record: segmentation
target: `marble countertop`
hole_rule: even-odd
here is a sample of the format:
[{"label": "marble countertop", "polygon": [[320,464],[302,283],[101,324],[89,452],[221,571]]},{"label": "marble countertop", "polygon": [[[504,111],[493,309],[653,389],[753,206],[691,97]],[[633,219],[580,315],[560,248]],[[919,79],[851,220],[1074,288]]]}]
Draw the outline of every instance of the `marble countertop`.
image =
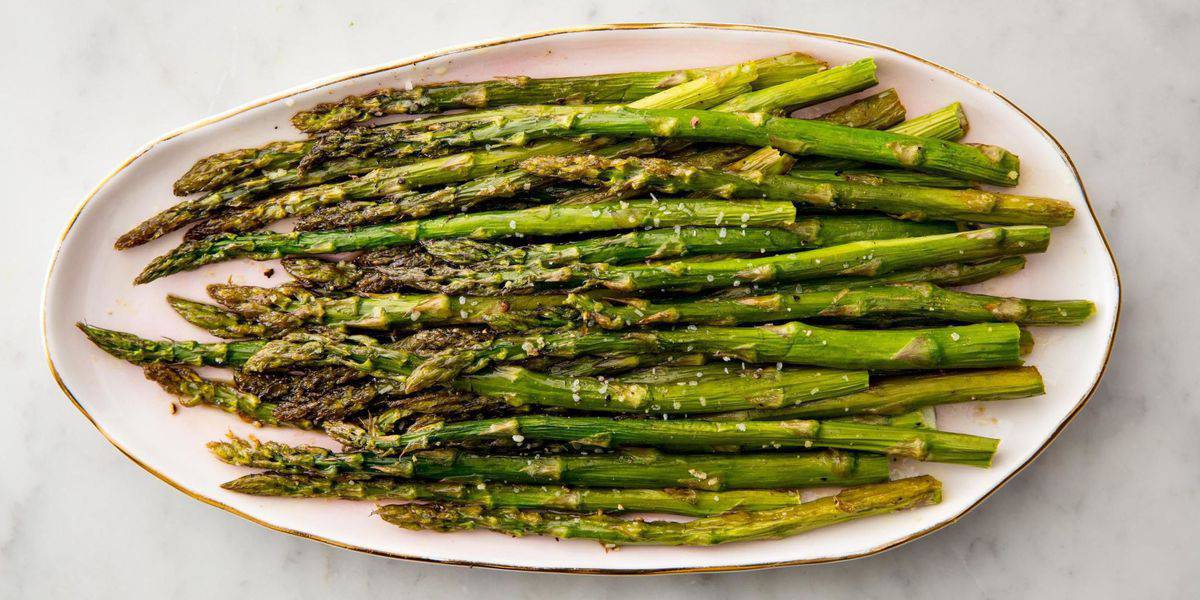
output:
[{"label": "marble countertop", "polygon": [[[1002,9],[947,1],[896,4],[744,1],[594,2],[512,1],[427,3],[418,11],[393,2],[309,3],[213,1],[201,3],[120,2],[86,3],[50,0],[7,7],[0,37],[5,142],[0,146],[9,246],[21,260],[0,263],[0,281],[12,300],[0,323],[0,372],[10,389],[0,429],[0,454],[8,458],[0,485],[0,598],[77,597],[253,597],[258,599],[397,594],[419,598],[605,597],[714,598],[744,594],[759,597],[971,597],[1122,596],[1195,597],[1200,591],[1200,522],[1192,512],[1200,505],[1200,471],[1197,460],[1200,319],[1183,311],[1200,293],[1194,235],[1200,165],[1194,136],[1200,129],[1200,5],[1183,1],[1153,3],[1009,2]],[[46,261],[74,206],[96,182],[142,143],[183,124],[320,76],[477,39],[578,24],[658,20],[742,22],[817,30],[874,40],[927,57],[996,87],[1047,126],[1073,155],[1123,270],[1125,303],[1120,334],[1109,372],[1092,402],[1035,465],[954,526],[879,556],[847,563],[739,574],[628,578],[538,575],[415,564],[361,555],[273,532],[191,500],[148,475],[108,444],[61,395],[45,368],[37,316]]]}]

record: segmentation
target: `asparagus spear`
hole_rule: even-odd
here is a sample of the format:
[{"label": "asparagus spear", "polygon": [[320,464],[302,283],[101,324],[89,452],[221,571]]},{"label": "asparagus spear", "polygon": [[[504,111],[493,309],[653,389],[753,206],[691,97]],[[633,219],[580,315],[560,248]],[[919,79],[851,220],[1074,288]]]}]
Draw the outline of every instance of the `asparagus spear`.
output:
[{"label": "asparagus spear", "polygon": [[889,460],[883,456],[834,451],[727,455],[665,455],[649,449],[629,449],[618,453],[581,456],[556,455],[536,457],[470,454],[452,449],[427,450],[398,457],[379,456],[368,452],[336,453],[324,448],[308,446],[295,447],[273,442],[247,441],[231,436],[228,442],[213,442],[208,445],[215,456],[226,463],[284,472],[331,476],[341,473],[359,475],[454,481],[492,481],[523,484],[547,484],[625,488],[683,488],[713,491],[740,489],[770,489],[863,484],[887,480]]},{"label": "asparagus spear", "polygon": [[776,85],[761,87],[756,91],[740,95],[715,106],[712,110],[724,112],[784,112],[863,90],[877,84],[876,67],[873,59],[865,58],[854,63],[832,68]]},{"label": "asparagus spear", "polygon": [[808,280],[801,283],[775,286],[761,286],[755,285],[730,288],[713,293],[711,298],[736,298],[780,293],[787,294],[849,290],[886,285],[931,283],[940,286],[957,286],[977,283],[1021,270],[1027,261],[1021,255],[977,263],[953,263],[902,271],[871,277],[835,277],[827,279]]},{"label": "asparagus spear", "polygon": [[806,420],[726,422],[697,420],[614,419],[598,417],[568,417],[544,415],[519,415],[494,419],[437,424],[399,435],[370,437],[365,430],[346,423],[326,425],[326,431],[347,445],[372,451],[409,450],[477,440],[504,439],[567,442],[580,447],[655,447],[678,451],[702,451],[715,447],[769,448],[832,448],[870,452],[927,461],[990,467],[999,439],[938,431],[847,422]]},{"label": "asparagus spear", "polygon": [[[969,127],[969,123],[959,103],[956,102],[933,112],[922,115],[898,124],[893,123],[886,126],[889,132],[920,137],[931,137],[955,142],[965,136]],[[799,158],[794,168],[797,172],[808,170],[858,170],[870,168],[867,164],[860,161],[813,156]]]},{"label": "asparagus spear", "polygon": [[[977,263],[953,263],[893,272],[870,277],[853,277],[849,276],[810,280],[800,283],[775,286],[761,286],[757,284],[729,288],[715,292],[712,297],[731,298],[779,293],[800,293],[804,291],[835,291],[880,285],[927,282],[942,286],[956,286],[976,283],[1021,270],[1026,262],[1024,257],[1015,256]],[[282,260],[283,267],[307,289],[329,293],[354,289],[363,275],[363,270],[352,264],[305,258],[292,257]],[[369,290],[376,293],[390,291],[385,288]]]},{"label": "asparagus spear", "polygon": [[607,547],[638,544],[645,545],[707,546],[724,543],[783,538],[842,522],[938,503],[941,499],[941,483],[929,475],[844,490],[835,495],[804,503],[798,506],[751,512],[738,512],[702,518],[687,522],[628,520],[602,514],[581,514],[511,508],[491,509],[476,505],[419,504],[397,504],[381,507],[378,512],[385,521],[406,529],[448,532],[478,529],[487,529],[518,537],[531,534],[568,538],[594,539]]},{"label": "asparagus spear", "polygon": [[971,189],[953,190],[890,184],[886,181],[867,183],[852,179],[815,182],[803,176],[791,177],[756,173],[746,174],[710,169],[701,169],[661,159],[645,158],[608,159],[591,156],[557,157],[544,156],[523,161],[520,168],[530,173],[613,188],[652,189],[668,193],[703,192],[723,197],[742,197],[788,199],[818,209],[876,210],[911,219],[942,219],[1007,224],[1064,225],[1074,216],[1074,210],[1069,203],[1054,199],[994,193]]},{"label": "asparagus spear", "polygon": [[351,263],[340,261],[329,261],[317,258],[293,257],[283,257],[281,264],[285,271],[304,287],[311,290],[317,290],[330,293],[353,289],[362,275],[362,269]]},{"label": "asparagus spear", "polygon": [[566,302],[580,310],[585,319],[607,329],[616,329],[668,323],[698,323],[729,325],[796,319],[825,318],[840,322],[894,316],[969,323],[1012,322],[1028,325],[1075,325],[1081,323],[1094,313],[1094,304],[1085,300],[1048,301],[992,296],[951,291],[927,284],[900,284],[833,291],[811,291],[795,294],[776,294],[729,299],[691,300],[652,300],[619,298],[608,300],[575,295]]},{"label": "asparagus spear", "polygon": [[717,260],[684,260],[636,265],[575,264],[552,268],[535,267],[461,274],[426,289],[456,294],[526,293],[531,290],[547,287],[607,288],[622,292],[645,290],[697,290],[736,287],[744,283],[786,283],[845,276],[877,277],[895,272],[964,261],[979,261],[1046,250],[1049,242],[1049,228],[1037,226],[1011,226],[905,239],[862,241],[799,252],[752,258],[729,258]]},{"label": "asparagus spear", "polygon": [[268,260],[290,255],[320,254],[410,245],[422,240],[467,237],[482,239],[523,235],[559,235],[589,231],[633,229],[645,226],[706,225],[717,221],[727,214],[747,215],[744,223],[750,226],[768,226],[787,225],[795,221],[795,209],[790,203],[773,201],[729,202],[688,200],[660,203],[656,201],[639,201],[601,204],[589,206],[547,206],[515,211],[499,211],[433,218],[350,230],[292,233],[263,232],[239,235],[225,234],[199,241],[186,243],[151,262],[134,282],[141,284],[181,271],[195,269],[206,264],[243,257],[259,260]]},{"label": "asparagus spear", "polygon": [[505,298],[476,296],[455,298],[439,294],[409,295],[395,294],[338,298],[320,297],[296,288],[265,288],[227,284],[212,284],[208,289],[210,295],[236,315],[250,319],[267,331],[275,332],[292,330],[310,324],[377,330],[403,329],[430,326],[489,324],[495,322],[512,324],[517,320],[531,320],[542,326],[550,327],[566,325],[572,322],[555,314],[555,310],[563,307],[566,295],[530,295]]},{"label": "asparagus spear", "polygon": [[606,413],[640,413],[657,415],[710,413],[741,409],[774,407],[832,397],[866,389],[869,377],[865,371],[842,371],[799,369],[735,369],[715,365],[700,367],[658,367],[639,373],[614,378],[568,377],[543,374],[512,366],[503,366],[484,373],[466,376],[448,382],[453,388],[485,396],[502,398],[514,406],[536,405]]},{"label": "asparagus spear", "polygon": [[714,492],[686,489],[573,488],[503,484],[419,483],[384,478],[360,479],[276,473],[262,473],[244,476],[221,485],[225,489],[250,495],[301,498],[334,498],[356,500],[418,500],[474,504],[494,508],[539,508],[594,513],[653,512],[699,517],[716,515],[733,511],[766,510],[801,504],[798,490],[733,490]]},{"label": "asparagus spear", "polygon": [[584,111],[569,107],[554,107],[551,116],[530,117],[453,134],[420,134],[413,139],[429,143],[429,147],[464,145],[511,140],[516,136],[522,141],[544,137],[582,134],[669,138],[774,147],[794,155],[814,155],[857,160],[1007,186],[1017,185],[1019,177],[1019,158],[997,146],[972,146],[931,138],[922,138],[890,132],[846,127],[821,121],[766,116],[760,113],[726,113],[712,110],[615,108],[601,111]]},{"label": "asparagus spear", "polygon": [[[376,116],[433,112],[461,108],[477,108],[515,104],[541,104],[595,102],[628,102],[654,94],[664,89],[717,72],[728,67],[711,67],[699,69],[536,79],[525,77],[511,77],[471,84],[452,82],[405,90],[383,89],[361,97],[351,96],[334,103],[326,103],[296,114],[291,121],[300,131],[313,132],[335,129]],[[819,71],[825,67],[824,63],[802,53],[789,53],[752,62],[759,75],[752,85],[759,87],[771,86]]]},{"label": "asparagus spear", "polygon": [[276,418],[274,412],[277,405],[273,403],[260,401],[258,397],[240,391],[228,383],[203,379],[188,367],[162,364],[148,364],[143,368],[146,378],[157,383],[167,392],[180,398],[183,406],[209,405],[237,415],[246,421],[267,425],[311,428],[313,423],[306,421],[298,421],[286,422]]},{"label": "asparagus spear", "polygon": [[700,418],[728,421],[831,418],[847,415],[896,415],[931,406],[972,401],[989,401],[1029,397],[1043,394],[1045,390],[1040,374],[1035,367],[1010,368],[885,378],[876,381],[866,390],[846,395],[778,409],[761,409],[706,415]]},{"label": "asparagus spear", "polygon": [[874,185],[903,186],[919,186],[927,188],[939,188],[963,190],[973,187],[971,182],[942,176],[897,169],[858,170],[852,169],[832,170],[803,169],[788,172],[786,176],[807,181]]},{"label": "asparagus spear", "polygon": [[884,129],[894,126],[904,120],[906,114],[906,110],[894,89],[890,88],[876,94],[855,101],[818,116],[818,119],[844,126],[871,129]]},{"label": "asparagus spear", "polygon": [[258,338],[270,336],[273,332],[271,328],[262,324],[247,320],[235,312],[205,303],[197,302],[168,294],[167,300],[172,309],[189,323],[207,331],[216,336],[227,339]]}]

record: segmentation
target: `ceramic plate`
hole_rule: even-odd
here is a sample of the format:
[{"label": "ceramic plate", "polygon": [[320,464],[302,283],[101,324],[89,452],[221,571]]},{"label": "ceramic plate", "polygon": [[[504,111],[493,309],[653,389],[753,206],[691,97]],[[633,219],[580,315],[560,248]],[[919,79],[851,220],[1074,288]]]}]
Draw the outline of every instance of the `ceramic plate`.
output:
[{"label": "ceramic plate", "polygon": [[[50,266],[43,307],[45,341],[51,366],[64,391],[110,442],[143,467],[190,496],[274,529],[361,551],[399,558],[522,569],[582,572],[647,572],[725,570],[839,560],[875,553],[927,534],[963,516],[1032,460],[1087,401],[1105,369],[1117,323],[1120,294],[1115,264],[1068,155],[1045,130],[1010,102],[980,84],[922,59],[876,44],[832,36],[769,28],[689,24],[614,26],[542,33],[456,48],[300,87],[188,126],[152,142],[121,165],[88,196],[67,229]],[[206,283],[226,280],[254,284],[280,284],[280,275],[267,282],[264,263],[227,262],[136,287],[130,283],[142,266],[180,241],[179,233],[125,253],[112,250],[112,241],[129,226],[176,202],[170,191],[172,182],[202,155],[300,136],[288,126],[290,114],[317,103],[377,88],[452,79],[474,81],[501,75],[557,76],[635,70],[660,70],[730,63],[798,50],[837,64],[874,56],[883,85],[895,87],[912,116],[961,100],[972,125],[967,141],[999,144],[1022,157],[1022,184],[1015,192],[1062,198],[1074,204],[1079,215],[1070,225],[1055,230],[1049,254],[1032,256],[1025,271],[979,286],[982,291],[1040,298],[1092,298],[1099,313],[1082,327],[1036,330],[1037,346],[1028,362],[1041,368],[1047,383],[1046,396],[984,405],[964,404],[938,409],[938,422],[949,430],[1000,437],[1002,443],[993,468],[897,463],[899,474],[932,473],[946,484],[941,505],[836,526],[786,540],[685,549],[638,547],[606,552],[596,543],[542,538],[514,539],[493,533],[439,534],[400,530],[371,515],[375,505],[369,502],[272,499],[233,494],[218,485],[246,472],[211,459],[203,445],[231,431],[285,441],[331,445],[321,434],[254,428],[217,410],[187,409],[171,414],[169,398],[135,368],[96,350],[72,325],[78,320],[153,337],[196,338],[200,333],[176,317],[163,301],[167,292],[200,299]]]}]

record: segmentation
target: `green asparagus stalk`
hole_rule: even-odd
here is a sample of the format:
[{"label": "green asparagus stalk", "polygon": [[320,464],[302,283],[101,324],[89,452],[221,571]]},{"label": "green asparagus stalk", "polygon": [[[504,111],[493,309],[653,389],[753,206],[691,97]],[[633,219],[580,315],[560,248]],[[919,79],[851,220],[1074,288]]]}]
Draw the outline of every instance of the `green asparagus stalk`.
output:
[{"label": "green asparagus stalk", "polygon": [[176,365],[158,364],[148,364],[143,368],[146,378],[157,383],[167,392],[180,398],[182,406],[208,405],[236,415],[249,422],[266,425],[310,428],[314,425],[308,421],[284,421],[275,417],[276,404],[262,401],[256,396],[239,391],[229,383],[203,379],[190,368]]},{"label": "green asparagus stalk", "polygon": [[291,167],[299,163],[300,159],[306,154],[311,146],[311,142],[303,141],[280,141],[270,143],[260,147],[240,149],[211,155],[198,161],[179,179],[173,184],[173,190],[177,197],[203,191],[214,190],[226,185],[251,178],[259,172]]},{"label": "green asparagus stalk", "polygon": [[981,261],[1014,255],[1045,251],[1049,242],[1050,229],[1039,226],[1011,226],[905,239],[862,241],[793,253],[751,258],[729,258],[717,260],[685,260],[637,265],[574,264],[553,268],[525,268],[461,274],[426,289],[456,294],[526,293],[531,290],[549,287],[605,288],[628,293],[643,290],[699,290],[735,287],[743,284],[786,283],[834,277],[876,277],[895,272],[964,261]]},{"label": "green asparagus stalk", "polygon": [[784,538],[838,523],[938,503],[941,499],[941,483],[929,475],[843,490],[836,495],[804,503],[798,506],[751,512],[738,512],[702,518],[687,522],[628,520],[602,514],[584,514],[510,508],[491,509],[476,505],[418,504],[397,504],[381,507],[378,512],[385,521],[406,529],[447,532],[486,529],[514,536],[543,535],[566,539],[575,538],[596,540],[607,547],[635,545],[706,546],[734,542]]},{"label": "green asparagus stalk", "polygon": [[802,498],[797,490],[732,490],[717,492],[683,489],[574,488],[501,484],[419,483],[383,478],[359,479],[276,473],[263,473],[244,476],[221,485],[228,490],[249,495],[301,498],[332,498],[354,500],[417,500],[462,503],[497,508],[537,508],[594,513],[650,512],[699,517],[717,515],[737,510],[744,511],[766,510],[799,505]]},{"label": "green asparagus stalk", "polygon": [[282,258],[281,265],[285,271],[304,287],[308,289],[331,293],[350,290],[355,287],[362,275],[362,269],[351,263],[342,261],[329,261],[317,258],[310,258],[293,256]]},{"label": "green asparagus stalk", "polygon": [[788,172],[787,176],[808,181],[876,185],[903,186],[918,186],[928,188],[939,188],[963,190],[973,187],[971,182],[942,176],[898,169],[854,170],[849,169],[835,170],[802,169]]},{"label": "green asparagus stalk", "polygon": [[932,406],[975,401],[991,401],[1029,397],[1043,394],[1045,390],[1041,375],[1035,367],[1010,368],[885,378],[874,381],[870,389],[837,397],[775,409],[759,409],[707,415],[699,418],[727,421],[797,419],[819,419],[855,415],[898,415]]},{"label": "green asparagus stalk", "polygon": [[640,326],[673,323],[731,325],[795,319],[825,318],[840,322],[862,318],[875,319],[882,317],[913,317],[964,323],[1009,322],[1027,325],[1078,325],[1094,314],[1095,304],[1085,300],[1048,301],[983,295],[948,290],[926,284],[900,284],[833,291],[812,291],[795,294],[776,294],[729,299],[656,301],[652,300],[618,298],[609,300],[575,295],[566,302],[580,310],[586,320],[607,329],[621,329]]},{"label": "green asparagus stalk", "polygon": [[167,300],[172,309],[189,323],[207,331],[218,337],[226,339],[256,338],[269,337],[272,333],[271,328],[255,322],[246,320],[238,313],[208,304],[194,301],[168,294]]},{"label": "green asparagus stalk", "polygon": [[852,102],[816,117],[821,120],[848,127],[872,129],[885,129],[893,126],[903,121],[906,115],[906,110],[894,89],[890,88],[876,94]]},{"label": "green asparagus stalk", "polygon": [[336,439],[352,447],[373,451],[412,450],[470,441],[500,439],[565,442],[582,447],[655,447],[678,451],[704,451],[713,447],[769,448],[832,448],[870,452],[925,461],[988,467],[999,443],[998,439],[939,431],[846,422],[805,420],[728,422],[697,420],[615,419],[596,417],[567,417],[544,415],[519,415],[495,419],[436,424],[403,434],[388,436],[368,436],[366,431],[354,425],[342,423],[327,425],[326,430]]},{"label": "green asparagus stalk", "polygon": [[[898,124],[893,123],[886,126],[889,132],[919,137],[930,137],[954,142],[965,136],[969,128],[969,123],[959,103],[956,102],[933,112],[922,115]],[[794,168],[798,172],[805,170],[860,170],[872,168],[869,164],[859,161],[813,156],[799,158]]]},{"label": "green asparagus stalk", "polygon": [[[893,272],[872,277],[838,277],[810,280],[800,283],[775,286],[760,286],[756,284],[729,288],[715,292],[713,298],[733,298],[781,293],[788,294],[810,291],[836,291],[881,285],[928,282],[941,286],[954,286],[974,284],[1021,270],[1026,264],[1025,257],[1015,256],[977,263],[953,263]],[[293,257],[282,260],[283,267],[307,289],[329,293],[354,289],[362,274],[362,269],[347,263],[339,263],[316,259]]]},{"label": "green asparagus stalk", "polygon": [[809,292],[825,292],[858,289],[883,285],[915,284],[928,283],[944,287],[974,284],[1018,271],[1024,268],[1026,261],[1021,255],[977,263],[952,263],[897,272],[871,277],[835,277],[827,279],[808,280],[801,283],[772,286],[740,286],[718,291],[711,295],[712,298],[736,298],[775,294],[797,294]]},{"label": "green asparagus stalk", "polygon": [[[463,108],[478,108],[516,104],[544,104],[593,102],[630,102],[656,93],[664,89],[717,72],[727,67],[711,67],[699,69],[538,79],[511,77],[470,84],[453,82],[403,90],[383,89],[364,96],[351,96],[334,103],[326,103],[296,114],[291,121],[302,132],[314,132],[335,129],[376,116],[435,112]],[[753,83],[756,87],[771,86],[819,71],[825,67],[824,63],[802,53],[789,53],[752,62],[759,75]]]},{"label": "green asparagus stalk", "polygon": [[735,369],[715,365],[698,367],[656,367],[644,372],[614,378],[570,377],[548,375],[513,366],[503,366],[484,373],[466,376],[449,382],[453,388],[485,396],[502,398],[514,406],[546,406],[605,413],[638,413],[658,415],[699,414],[743,409],[776,407],[843,395],[868,388],[868,374],[864,371],[842,371],[799,369]]},{"label": "green asparagus stalk", "polygon": [[499,324],[519,320],[531,320],[544,327],[562,326],[573,322],[555,314],[555,309],[563,308],[566,295],[532,295],[503,298],[478,296],[456,298],[439,294],[410,295],[394,294],[337,298],[317,296],[296,288],[266,288],[228,284],[213,284],[208,287],[209,294],[238,318],[250,319],[265,331],[276,332],[293,330],[309,324],[383,331],[431,326]]},{"label": "green asparagus stalk", "polygon": [[253,340],[213,343],[204,343],[193,341],[156,341],[141,338],[132,334],[77,323],[77,327],[95,344],[109,354],[136,365],[165,364],[200,366],[239,367],[267,344],[262,340]]},{"label": "green asparagus stalk", "polygon": [[850,64],[836,67],[774,86],[762,87],[756,91],[741,95],[717,105],[712,110],[724,112],[783,112],[821,102],[865,89],[877,84],[875,60],[868,58]]},{"label": "green asparagus stalk", "polygon": [[818,209],[876,210],[911,219],[940,219],[1007,224],[1064,225],[1074,216],[1074,210],[1069,203],[1054,199],[996,193],[970,189],[953,190],[889,184],[885,181],[869,183],[848,179],[815,182],[803,177],[789,177],[756,173],[746,174],[710,169],[701,169],[661,159],[645,158],[605,159],[591,156],[557,157],[544,156],[523,161],[520,168],[530,173],[614,188],[652,189],[666,193],[703,192],[723,197],[742,197],[788,199]]},{"label": "green asparagus stalk", "polygon": [[309,446],[295,447],[273,442],[247,441],[231,436],[229,441],[208,444],[215,456],[226,463],[276,471],[331,476],[338,473],[446,481],[491,481],[521,484],[540,484],[626,488],[683,488],[713,491],[740,489],[771,489],[864,484],[888,479],[888,459],[883,456],[834,451],[727,455],[666,455],[648,449],[631,449],[618,453],[581,456],[556,455],[536,457],[470,454],[452,449],[426,450],[399,457],[381,456],[367,452],[335,453],[323,448]]},{"label": "green asparagus stalk", "polygon": [[719,221],[726,214],[747,215],[744,223],[750,226],[775,226],[792,224],[795,219],[795,209],[790,203],[774,201],[730,202],[690,200],[661,203],[654,201],[636,201],[583,206],[545,206],[515,211],[498,211],[427,219],[348,230],[290,233],[263,232],[239,235],[226,234],[199,241],[186,243],[152,261],[134,282],[145,283],[178,272],[196,269],[203,265],[243,257],[258,260],[268,260],[290,255],[320,254],[410,245],[422,240],[467,237],[482,239],[523,235],[561,235],[580,232],[631,229],[647,226],[705,225]]},{"label": "green asparagus stalk", "polygon": [[821,121],[766,116],[760,113],[727,113],[718,111],[616,108],[599,111],[578,110],[570,107],[547,109],[553,116],[530,117],[453,134],[419,134],[412,136],[415,141],[425,141],[431,148],[513,140],[524,141],[548,136],[599,135],[653,137],[774,147],[794,155],[815,155],[856,160],[1007,186],[1017,185],[1019,177],[1019,158],[997,146],[971,146],[928,137],[923,138],[890,132],[846,127]]}]

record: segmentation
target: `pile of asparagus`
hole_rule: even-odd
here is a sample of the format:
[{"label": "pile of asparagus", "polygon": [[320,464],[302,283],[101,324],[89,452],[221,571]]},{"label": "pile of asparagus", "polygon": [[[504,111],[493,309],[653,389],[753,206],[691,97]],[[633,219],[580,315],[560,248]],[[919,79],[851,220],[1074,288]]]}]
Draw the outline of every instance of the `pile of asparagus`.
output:
[{"label": "pile of asparagus", "polygon": [[[379,508],[380,517],[403,528],[444,531],[482,529],[624,544],[708,544],[782,537],[827,525],[940,501],[941,484],[929,475],[889,481],[889,463],[898,458],[987,467],[1000,440],[938,430],[932,406],[1041,395],[1042,376],[1022,361],[1034,342],[1027,326],[1078,325],[1094,312],[1092,303],[987,296],[951,289],[1021,270],[1027,254],[1046,251],[1052,228],[1070,222],[1074,209],[1061,200],[1001,193],[980,185],[1014,186],[1019,178],[1018,157],[997,146],[959,143],[968,123],[958,103],[909,120],[894,89],[859,97],[809,120],[789,117],[795,110],[866,90],[878,83],[872,59],[834,67],[796,52],[727,67],[545,79],[513,78],[378,91],[301,111],[292,122],[312,137],[201,158],[174,186],[185,199],[121,235],[116,248],[133,248],[191,224],[182,244],[148,264],[136,284],[221,261],[279,259],[292,280],[275,288],[219,283],[208,288],[212,303],[167,296],[178,315],[224,342],[156,341],[80,323],[81,330],[104,351],[135,364],[184,405],[219,407],[257,425],[324,430],[343,450],[234,438],[209,444],[213,455],[227,463],[264,470],[224,484],[231,491],[268,496],[407,501]],[[614,515],[646,512],[700,517],[686,522],[627,520]],[[805,503],[799,489],[837,486],[844,491]],[[203,378],[193,367],[231,368],[233,381]],[[423,118],[361,124],[376,117],[416,114]],[[296,216],[291,233],[264,229]]]}]

